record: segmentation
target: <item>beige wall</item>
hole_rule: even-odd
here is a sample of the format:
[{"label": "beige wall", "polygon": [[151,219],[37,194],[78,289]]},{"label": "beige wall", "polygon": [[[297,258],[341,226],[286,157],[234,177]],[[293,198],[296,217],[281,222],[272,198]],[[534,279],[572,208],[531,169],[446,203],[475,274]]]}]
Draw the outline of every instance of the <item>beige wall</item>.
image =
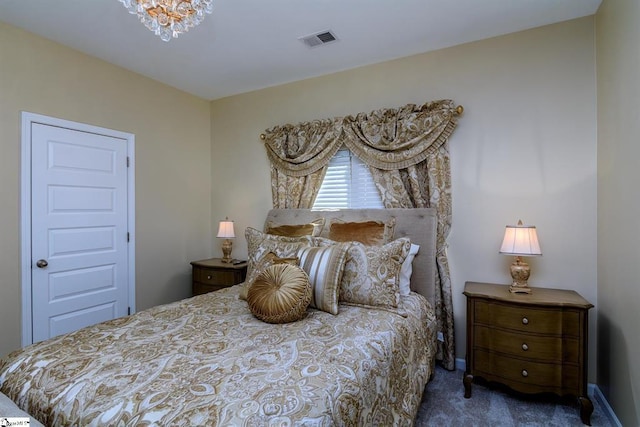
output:
[{"label": "beige wall", "polygon": [[211,225],[210,208],[211,165],[209,160],[211,147],[209,102],[192,96],[10,26],[0,23],[0,186],[1,191],[0,222],[0,357],[21,345],[20,218],[20,112],[27,111],[132,133],[136,136],[136,245],[137,310],[190,296],[190,260],[211,256]]},{"label": "beige wall", "polygon": [[[214,219],[228,216],[236,221],[236,232],[240,235],[246,226],[262,226],[266,212],[271,206],[268,163],[258,135],[265,129],[275,125],[337,116],[451,97],[466,109],[451,140],[453,187],[453,222],[449,252],[454,293],[457,357],[463,358],[465,353],[465,302],[462,293],[465,281],[489,281],[508,283],[510,258],[497,254],[505,226],[521,220],[538,226],[543,256],[530,261],[533,270],[530,285],[574,289],[596,305],[596,85],[593,17],[568,22],[253,92],[212,102],[212,212]],[[595,309],[591,314],[590,381],[595,381]],[[247,255],[244,239],[236,239],[234,255]]]},{"label": "beige wall", "polygon": [[640,365],[638,359],[640,352],[640,282],[638,274],[638,265],[640,261],[640,246],[637,241],[640,234],[640,199],[638,192],[640,177],[640,87],[638,80],[640,73],[640,2],[633,0],[605,0],[596,15],[598,93],[598,298],[599,306],[598,329],[598,383],[623,426],[640,426]]}]

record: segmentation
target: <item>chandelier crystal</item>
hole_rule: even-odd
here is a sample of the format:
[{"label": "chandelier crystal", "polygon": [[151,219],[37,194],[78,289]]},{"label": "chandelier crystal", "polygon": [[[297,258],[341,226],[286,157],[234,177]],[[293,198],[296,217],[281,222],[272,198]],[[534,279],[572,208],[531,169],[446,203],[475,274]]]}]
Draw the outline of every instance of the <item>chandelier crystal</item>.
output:
[{"label": "chandelier crystal", "polygon": [[118,0],[128,9],[130,14],[136,14],[144,25],[166,42],[170,41],[172,37],[177,38],[179,34],[187,32],[191,28],[201,23],[206,13],[212,13],[213,7],[213,0]]}]

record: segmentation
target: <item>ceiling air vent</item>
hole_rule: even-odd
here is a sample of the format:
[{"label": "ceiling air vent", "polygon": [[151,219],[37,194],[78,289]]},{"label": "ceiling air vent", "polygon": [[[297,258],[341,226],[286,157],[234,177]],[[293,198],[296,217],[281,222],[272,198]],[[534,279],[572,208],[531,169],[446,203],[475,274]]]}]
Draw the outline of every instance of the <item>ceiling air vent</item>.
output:
[{"label": "ceiling air vent", "polygon": [[311,48],[330,43],[334,42],[338,40],[336,36],[329,30],[328,30],[310,35],[304,36],[299,38],[304,44]]}]

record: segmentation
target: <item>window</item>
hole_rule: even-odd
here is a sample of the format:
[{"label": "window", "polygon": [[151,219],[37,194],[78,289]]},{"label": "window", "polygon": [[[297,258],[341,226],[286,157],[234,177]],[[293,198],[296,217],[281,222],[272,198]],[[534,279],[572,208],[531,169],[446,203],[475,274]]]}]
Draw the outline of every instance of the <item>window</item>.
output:
[{"label": "window", "polygon": [[371,174],[367,166],[347,149],[340,149],[330,161],[326,174],[312,209],[380,208],[384,208],[380,195],[375,185]]}]

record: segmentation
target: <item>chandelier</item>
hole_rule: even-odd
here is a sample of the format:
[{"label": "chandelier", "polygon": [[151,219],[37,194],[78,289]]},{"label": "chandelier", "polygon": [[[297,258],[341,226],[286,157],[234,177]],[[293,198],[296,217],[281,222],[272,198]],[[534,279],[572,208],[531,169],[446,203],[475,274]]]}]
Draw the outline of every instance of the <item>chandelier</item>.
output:
[{"label": "chandelier", "polygon": [[136,14],[144,25],[166,42],[170,41],[172,37],[177,38],[179,34],[187,32],[191,28],[201,23],[206,13],[212,13],[213,7],[213,0],[118,0],[128,9],[130,14]]}]

